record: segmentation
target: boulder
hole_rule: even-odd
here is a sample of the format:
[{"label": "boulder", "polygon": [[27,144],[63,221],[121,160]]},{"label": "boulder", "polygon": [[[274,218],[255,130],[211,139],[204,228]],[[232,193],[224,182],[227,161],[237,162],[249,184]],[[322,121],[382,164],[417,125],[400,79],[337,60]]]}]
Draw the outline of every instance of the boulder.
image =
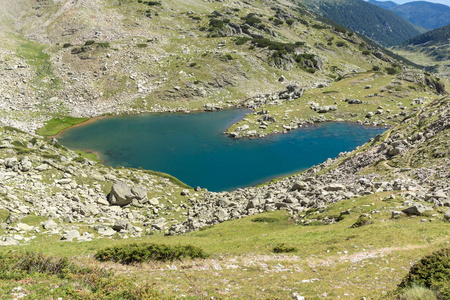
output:
[{"label": "boulder", "polygon": [[48,220],[48,221],[42,224],[44,229],[51,230],[56,229],[57,227],[57,223],[56,223],[52,220]]},{"label": "boulder", "polygon": [[402,210],[402,212],[409,216],[414,215],[420,216],[421,215],[427,210],[427,208],[423,206],[419,205],[416,205]]},{"label": "boulder", "polygon": [[296,182],[295,182],[291,189],[292,191],[296,191],[307,190],[308,188],[308,184],[303,181],[298,181]]},{"label": "boulder", "polygon": [[146,198],[147,196],[147,190],[143,187],[132,187],[131,190],[132,194],[134,195],[137,200],[142,200]]},{"label": "boulder", "polygon": [[325,190],[328,191],[341,191],[346,189],[346,187],[344,185],[336,183],[333,183],[325,187]]},{"label": "boulder", "polygon": [[17,166],[18,161],[16,157],[11,157],[13,158],[7,158],[4,160],[4,164],[6,168],[13,168],[16,164]]},{"label": "boulder", "polygon": [[130,222],[129,222],[125,220],[116,220],[112,228],[113,230],[118,231],[124,230],[128,230],[131,226]]},{"label": "boulder", "polygon": [[30,231],[34,229],[34,227],[32,226],[30,226],[24,223],[17,223],[16,225],[16,229],[19,231]]},{"label": "boulder", "polygon": [[123,183],[119,182],[120,183],[116,183],[112,186],[110,194],[108,196],[108,200],[111,205],[115,205],[122,206],[130,204],[136,197],[132,192],[130,187],[127,185]]},{"label": "boulder", "polygon": [[71,241],[75,238],[79,238],[81,236],[78,230],[72,230],[70,231],[66,231],[62,237],[61,240]]},{"label": "boulder", "polygon": [[444,214],[444,218],[449,221],[450,221],[450,210],[447,210]]}]

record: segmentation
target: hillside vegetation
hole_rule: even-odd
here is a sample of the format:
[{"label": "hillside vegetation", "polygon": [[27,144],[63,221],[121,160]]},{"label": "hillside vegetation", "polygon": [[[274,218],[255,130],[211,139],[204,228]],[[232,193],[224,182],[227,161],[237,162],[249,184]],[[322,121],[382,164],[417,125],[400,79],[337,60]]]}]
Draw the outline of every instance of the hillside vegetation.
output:
[{"label": "hillside vegetation", "polygon": [[408,21],[399,16],[395,13],[379,7],[362,0],[312,0],[314,1],[299,0],[300,3],[321,15],[332,20],[368,37],[383,46],[391,46],[400,44],[403,41],[424,32],[424,29],[414,25]]}]

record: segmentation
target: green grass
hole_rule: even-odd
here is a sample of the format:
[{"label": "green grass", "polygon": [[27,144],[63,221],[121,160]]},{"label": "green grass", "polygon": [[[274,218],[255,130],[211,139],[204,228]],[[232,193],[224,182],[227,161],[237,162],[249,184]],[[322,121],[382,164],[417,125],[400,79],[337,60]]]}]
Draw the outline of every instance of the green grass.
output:
[{"label": "green grass", "polygon": [[175,177],[172,176],[166,173],[161,172],[157,171],[149,170],[144,170],[143,172],[148,174],[153,175],[160,177],[169,179],[171,182],[183,188],[190,189],[192,189],[192,187],[191,187]]},{"label": "green grass", "polygon": [[[337,216],[344,210],[351,210],[341,221],[330,225],[314,226],[297,225],[297,221],[284,211],[277,211],[226,222],[180,236],[164,236],[160,233],[135,239],[133,243],[164,244],[170,246],[191,244],[204,250],[212,257],[200,261],[191,259],[169,263],[178,269],[168,269],[169,262],[154,262],[122,267],[111,262],[104,262],[102,267],[113,267],[118,274],[126,274],[139,286],[149,281],[148,273],[152,274],[150,281],[156,289],[168,297],[182,293],[192,297],[196,296],[193,286],[199,291],[215,297],[226,294],[226,298],[254,298],[259,299],[279,297],[283,299],[291,295],[293,291],[301,292],[304,297],[311,298],[327,293],[329,298],[337,298],[349,294],[351,298],[372,297],[390,299],[391,294],[407,273],[411,262],[445,245],[450,235],[450,223],[441,221],[434,217],[435,221],[423,223],[417,218],[404,217],[392,221],[390,211],[404,201],[400,195],[388,201],[382,201],[390,193],[381,193],[335,203],[325,210],[311,210],[308,215],[300,218],[308,221],[321,220]],[[91,242],[77,243],[61,243],[58,235],[45,237],[39,236],[28,245],[2,248],[28,250],[51,254],[57,257],[66,257],[97,266],[90,258],[98,250],[108,247],[126,246],[132,242],[126,239],[97,238]],[[370,214],[372,224],[356,228],[349,228],[364,213]],[[311,284],[301,280],[319,279]],[[297,251],[290,253],[273,253],[275,247],[278,252]]]},{"label": "green grass", "polygon": [[38,130],[37,131],[38,134],[42,136],[53,136],[70,127],[84,122],[88,120],[88,118],[65,117],[64,117],[62,118],[54,118],[46,122],[45,126],[44,126]]},{"label": "green grass", "polygon": [[100,163],[101,161],[97,155],[95,153],[87,152],[80,150],[72,150],[77,154],[78,154],[80,158],[84,159],[85,158],[92,161]]}]

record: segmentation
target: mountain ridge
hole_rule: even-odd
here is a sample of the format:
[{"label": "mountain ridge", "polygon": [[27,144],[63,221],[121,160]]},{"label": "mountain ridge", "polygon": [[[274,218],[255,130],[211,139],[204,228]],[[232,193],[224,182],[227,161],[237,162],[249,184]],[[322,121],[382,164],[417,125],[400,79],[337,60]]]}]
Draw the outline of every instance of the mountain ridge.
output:
[{"label": "mountain ridge", "polygon": [[369,0],[368,2],[375,5],[388,9],[394,12],[401,17],[407,20],[416,25],[420,26],[429,30],[434,29],[445,26],[450,24],[450,6],[442,4],[429,2],[425,1],[415,1],[406,3],[399,5],[391,5],[391,2],[385,3],[381,1]]}]

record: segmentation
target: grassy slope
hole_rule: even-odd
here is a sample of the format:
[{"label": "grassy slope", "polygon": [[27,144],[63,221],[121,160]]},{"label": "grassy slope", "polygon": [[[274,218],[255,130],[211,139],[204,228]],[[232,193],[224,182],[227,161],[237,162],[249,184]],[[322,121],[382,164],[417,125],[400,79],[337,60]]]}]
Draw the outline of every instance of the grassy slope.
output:
[{"label": "grassy slope", "polygon": [[[213,255],[211,259],[170,263],[171,268],[165,263],[152,263],[126,267],[110,263],[95,263],[89,258],[97,249],[130,242],[126,240],[99,239],[93,242],[81,243],[71,243],[59,242],[51,238],[20,248],[8,247],[2,250],[11,249],[29,250],[70,257],[85,264],[113,268],[119,273],[127,274],[137,283],[151,282],[155,288],[167,296],[177,296],[184,294],[195,297],[195,289],[205,296],[246,298],[250,295],[255,298],[288,298],[295,290],[309,299],[326,294],[330,298],[342,297],[347,294],[356,299],[361,297],[388,298],[387,293],[395,288],[407,271],[411,262],[428,253],[447,245],[450,232],[450,224],[439,220],[442,215],[437,212],[424,218],[428,221],[423,223],[419,218],[390,219],[390,209],[402,204],[402,195],[397,195],[395,200],[383,201],[385,193],[341,202],[333,205],[324,211],[315,213],[306,219],[316,219],[334,215],[351,208],[351,213],[342,221],[333,225],[311,226],[295,225],[286,213],[280,211],[220,224],[211,228],[177,237],[150,236],[139,241],[160,242],[170,244],[192,244],[200,247]],[[295,247],[299,250],[292,254],[272,254],[272,248],[282,242]],[[371,213],[373,224],[357,228],[349,228],[357,219],[361,213]],[[0,284],[4,291],[16,287],[18,283],[2,280]],[[20,283],[27,291],[38,287],[38,282]],[[255,218],[265,217],[276,221],[270,223],[252,222]]]}]

